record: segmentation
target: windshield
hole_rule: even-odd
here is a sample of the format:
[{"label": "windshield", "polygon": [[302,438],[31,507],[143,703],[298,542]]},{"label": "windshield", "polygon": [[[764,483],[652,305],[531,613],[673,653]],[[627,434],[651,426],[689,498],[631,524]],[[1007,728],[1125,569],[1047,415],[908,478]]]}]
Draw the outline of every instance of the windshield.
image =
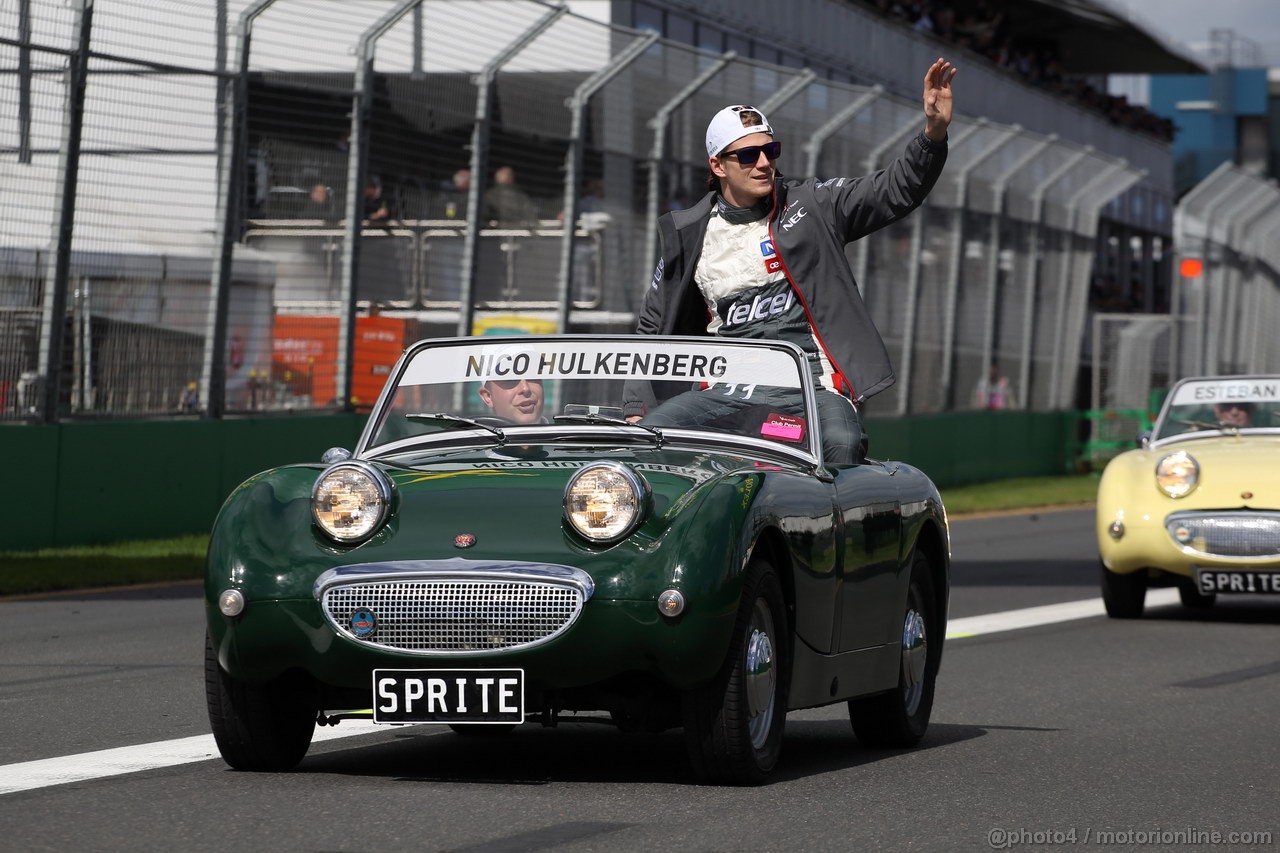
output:
[{"label": "windshield", "polygon": [[1192,434],[1210,434],[1250,432],[1280,428],[1280,376],[1243,377],[1233,376],[1183,381],[1174,388],[1156,425],[1154,439],[1159,440]]},{"label": "windshield", "polygon": [[644,336],[589,337],[583,336],[484,337],[423,341],[407,350],[372,416],[367,448],[407,439],[470,430],[479,441],[505,442],[515,434],[524,442],[535,439],[552,440],[574,429],[608,427],[614,436],[660,444],[690,430],[764,441],[816,455],[811,418],[813,403],[809,369],[800,350],[785,344]]}]

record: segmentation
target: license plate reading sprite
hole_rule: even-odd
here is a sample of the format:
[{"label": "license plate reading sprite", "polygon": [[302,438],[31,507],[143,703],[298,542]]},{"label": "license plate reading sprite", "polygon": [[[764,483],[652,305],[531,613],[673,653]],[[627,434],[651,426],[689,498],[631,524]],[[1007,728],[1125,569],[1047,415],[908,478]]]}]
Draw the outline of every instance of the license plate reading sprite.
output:
[{"label": "license plate reading sprite", "polygon": [[503,724],[522,723],[524,718],[524,674],[522,669],[483,669],[475,670],[453,669],[376,669],[373,674],[373,722],[387,724],[416,723],[458,723]]},{"label": "license plate reading sprite", "polygon": [[1256,571],[1218,570],[1206,568],[1197,568],[1196,573],[1197,584],[1201,592],[1207,594],[1221,593],[1230,594],[1280,594],[1280,571]]}]

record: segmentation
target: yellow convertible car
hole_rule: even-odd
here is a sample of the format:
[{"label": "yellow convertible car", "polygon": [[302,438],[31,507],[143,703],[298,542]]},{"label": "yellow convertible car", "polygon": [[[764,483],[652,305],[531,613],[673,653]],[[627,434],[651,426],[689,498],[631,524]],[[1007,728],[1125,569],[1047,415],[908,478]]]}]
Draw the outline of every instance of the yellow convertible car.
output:
[{"label": "yellow convertible car", "polygon": [[1123,453],[1108,463],[1099,485],[1095,525],[1101,560],[1101,586],[1107,614],[1117,619],[1141,616],[1148,586],[1177,586],[1183,606],[1200,609],[1212,606],[1218,594],[1280,594],[1280,375],[1195,378],[1182,380],[1170,392],[1151,433],[1142,435],[1139,448]]}]

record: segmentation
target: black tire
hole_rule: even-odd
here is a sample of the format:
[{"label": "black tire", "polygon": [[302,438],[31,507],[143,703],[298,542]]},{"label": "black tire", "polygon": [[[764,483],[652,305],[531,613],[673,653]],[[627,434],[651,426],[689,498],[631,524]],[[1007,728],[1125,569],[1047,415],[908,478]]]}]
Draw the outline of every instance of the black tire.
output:
[{"label": "black tire", "polygon": [[460,723],[458,724],[450,724],[449,728],[458,735],[475,738],[493,738],[505,736],[511,734],[517,728],[515,724],[500,725],[494,724],[470,724]]},{"label": "black tire", "polygon": [[1194,579],[1180,580],[1178,586],[1180,601],[1185,608],[1196,610],[1207,610],[1213,607],[1216,602],[1217,595],[1212,593],[1206,594],[1199,590]]},{"label": "black tire", "polygon": [[890,692],[849,700],[848,707],[852,728],[861,744],[872,747],[904,748],[915,746],[925,734],[929,724],[940,662],[943,634],[931,570],[927,558],[918,550],[913,554],[907,598],[902,611],[901,660],[898,686]]},{"label": "black tire", "polygon": [[1123,619],[1132,619],[1141,617],[1143,612],[1147,587],[1146,572],[1141,570],[1127,574],[1117,574],[1100,565],[1102,595],[1107,615],[1112,618]]},{"label": "black tire", "polygon": [[226,763],[236,770],[277,772],[290,770],[297,766],[309,749],[318,712],[316,692],[301,685],[278,682],[267,685],[254,685],[234,680],[221,669],[210,639],[206,634],[205,669],[206,698],[210,721],[218,748]]},{"label": "black tire", "polygon": [[791,636],[780,579],[767,561],[757,558],[748,570],[729,651],[717,677],[707,684],[685,692],[683,706],[686,748],[697,779],[707,784],[756,785],[764,782],[780,758],[785,722],[791,658]]}]

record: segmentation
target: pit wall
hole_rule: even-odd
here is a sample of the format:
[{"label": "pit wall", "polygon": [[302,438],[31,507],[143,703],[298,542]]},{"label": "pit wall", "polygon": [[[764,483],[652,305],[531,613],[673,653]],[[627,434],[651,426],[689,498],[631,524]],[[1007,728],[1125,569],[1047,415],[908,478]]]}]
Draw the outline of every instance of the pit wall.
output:
[{"label": "pit wall", "polygon": [[[328,414],[283,417],[111,422],[65,422],[49,425],[0,426],[0,438],[6,451],[0,475],[9,506],[0,518],[0,552],[162,538],[208,532],[225,496],[248,476],[280,464],[316,461],[331,446],[353,447],[365,421],[364,415]],[[867,418],[873,458],[907,461],[928,473],[940,487],[1016,477],[1061,474],[1070,467],[1067,447],[1078,415],[1067,412],[964,412],[896,418]]]}]

